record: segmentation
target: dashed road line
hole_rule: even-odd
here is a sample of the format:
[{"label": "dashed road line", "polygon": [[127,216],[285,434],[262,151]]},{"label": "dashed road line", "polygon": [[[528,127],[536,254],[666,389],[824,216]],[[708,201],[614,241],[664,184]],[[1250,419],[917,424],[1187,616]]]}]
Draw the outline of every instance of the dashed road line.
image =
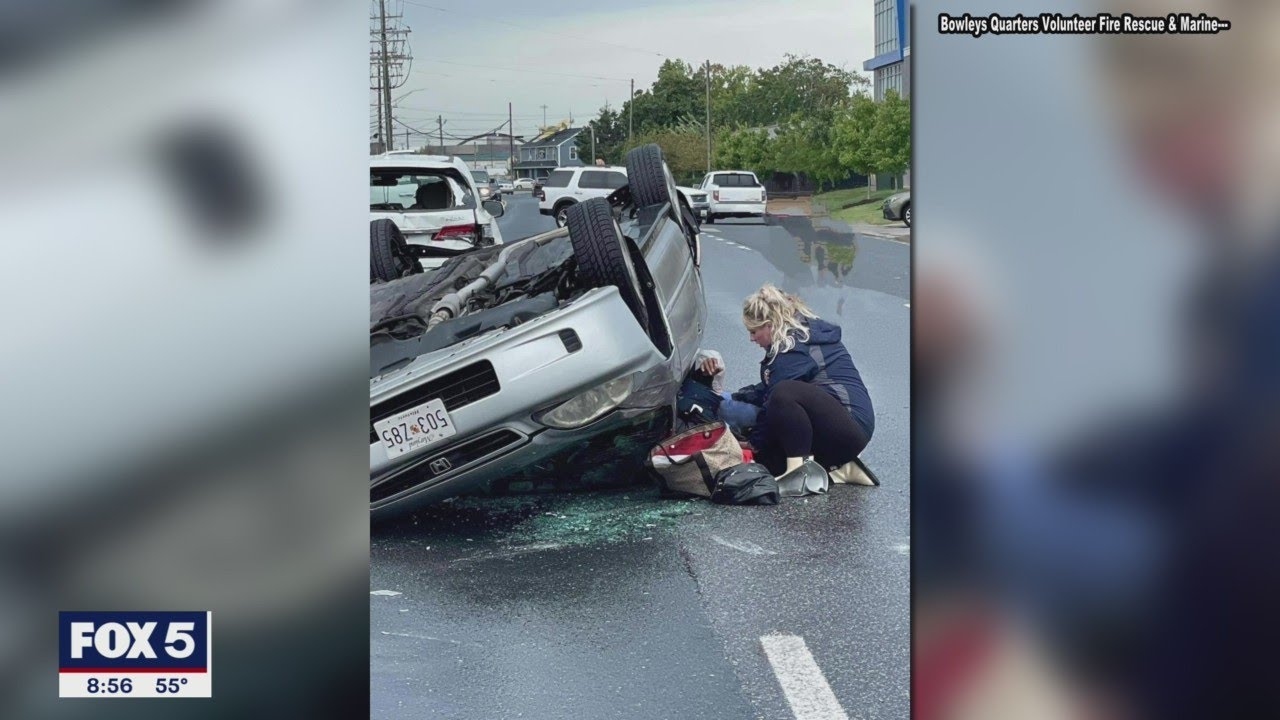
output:
[{"label": "dashed road line", "polygon": [[710,535],[712,541],[718,544],[731,549],[748,554],[755,555],[776,555],[774,551],[767,550],[756,544],[750,541],[726,539],[716,535]]},{"label": "dashed road line", "polygon": [[821,670],[808,649],[802,637],[782,634],[772,634],[761,637],[761,643],[796,720],[848,720],[848,716],[840,705]]}]

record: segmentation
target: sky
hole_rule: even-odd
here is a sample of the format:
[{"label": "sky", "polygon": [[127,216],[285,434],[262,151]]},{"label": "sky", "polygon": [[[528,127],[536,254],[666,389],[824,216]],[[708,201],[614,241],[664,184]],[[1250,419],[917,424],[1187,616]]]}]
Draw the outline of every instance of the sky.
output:
[{"label": "sky", "polygon": [[[654,82],[659,67],[666,58],[763,68],[779,64],[787,53],[810,56],[862,74],[862,63],[874,56],[873,0],[806,0],[789,4],[775,0],[659,0],[592,4],[562,1],[481,3],[452,0],[386,0],[388,13],[402,13],[414,61],[404,86],[392,90],[397,119],[416,129],[436,133],[438,116],[443,116],[445,137],[476,135],[507,121],[507,103],[512,102],[516,135],[532,136],[543,121],[543,104],[549,124],[572,118],[577,126],[595,116],[606,103],[616,109],[625,102],[631,77],[639,91]],[[395,125],[398,147],[402,147],[405,125]],[[415,148],[426,140],[411,136]]]}]

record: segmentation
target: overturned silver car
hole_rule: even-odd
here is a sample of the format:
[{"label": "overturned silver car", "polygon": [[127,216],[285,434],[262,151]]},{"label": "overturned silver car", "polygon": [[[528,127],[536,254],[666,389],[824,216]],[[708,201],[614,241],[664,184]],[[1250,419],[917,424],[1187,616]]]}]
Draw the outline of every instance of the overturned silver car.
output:
[{"label": "overturned silver car", "polygon": [[448,260],[438,269],[422,273],[389,220],[374,221],[371,227],[371,338],[370,435],[371,507],[375,514],[463,494],[535,487],[605,486],[633,481],[649,449],[667,435],[673,423],[676,393],[694,361],[706,319],[696,218],[680,198],[658,146],[635,148],[627,157],[629,185],[609,196],[574,205],[565,228],[497,246],[479,248]]}]

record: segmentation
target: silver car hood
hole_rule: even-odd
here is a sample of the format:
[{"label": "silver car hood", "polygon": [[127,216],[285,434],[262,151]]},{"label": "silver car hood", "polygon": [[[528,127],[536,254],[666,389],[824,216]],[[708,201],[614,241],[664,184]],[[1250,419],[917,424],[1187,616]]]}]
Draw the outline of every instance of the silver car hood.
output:
[{"label": "silver car hood", "polygon": [[[523,337],[541,335],[545,326],[570,319],[579,314],[593,312],[611,296],[622,302],[615,288],[605,288],[592,291],[555,310],[511,328],[498,328],[435,351],[418,356],[407,364],[374,377],[370,381],[370,403],[376,403],[428,378],[455,367],[461,358],[477,357],[498,346],[519,343]],[[654,348],[649,366],[664,362],[664,357]]]}]

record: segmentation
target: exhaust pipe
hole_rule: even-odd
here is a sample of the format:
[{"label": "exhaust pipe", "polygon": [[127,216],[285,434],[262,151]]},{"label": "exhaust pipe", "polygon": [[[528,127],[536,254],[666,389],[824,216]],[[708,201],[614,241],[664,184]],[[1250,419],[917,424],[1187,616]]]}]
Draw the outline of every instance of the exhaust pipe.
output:
[{"label": "exhaust pipe", "polygon": [[505,246],[493,263],[483,271],[477,279],[455,292],[447,295],[433,305],[428,323],[428,331],[443,321],[458,317],[467,303],[477,292],[494,283],[505,270],[509,258],[512,252],[529,242],[542,245],[558,238],[568,236],[567,227],[558,229],[523,239]]}]

